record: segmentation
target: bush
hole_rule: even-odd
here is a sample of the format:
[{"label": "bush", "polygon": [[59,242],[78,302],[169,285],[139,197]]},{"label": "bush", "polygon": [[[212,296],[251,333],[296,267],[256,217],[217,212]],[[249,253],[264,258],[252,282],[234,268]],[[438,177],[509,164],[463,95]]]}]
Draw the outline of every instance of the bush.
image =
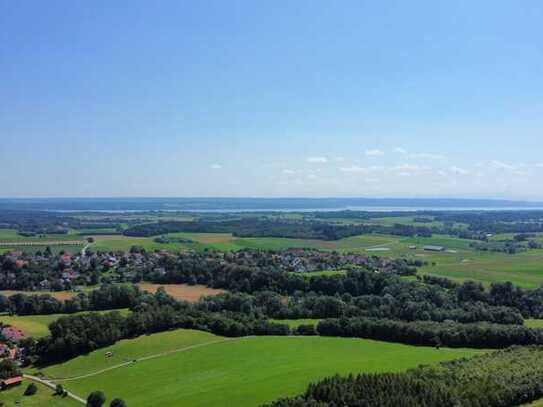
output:
[{"label": "bush", "polygon": [[110,404],[110,407],[127,407],[125,402],[121,399],[115,398],[117,399],[112,400]]},{"label": "bush", "polygon": [[87,399],[87,406],[90,407],[100,407],[105,403],[106,399],[106,398],[103,392],[99,391],[95,391],[91,393],[90,393]]},{"label": "bush", "polygon": [[31,396],[37,393],[38,388],[37,387],[34,383],[30,383],[27,387],[24,393],[25,396]]}]

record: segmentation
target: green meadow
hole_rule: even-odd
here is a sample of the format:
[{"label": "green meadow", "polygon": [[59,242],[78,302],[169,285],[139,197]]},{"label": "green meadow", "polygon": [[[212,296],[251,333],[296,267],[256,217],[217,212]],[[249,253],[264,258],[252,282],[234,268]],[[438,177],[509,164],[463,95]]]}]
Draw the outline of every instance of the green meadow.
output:
[{"label": "green meadow", "polygon": [[269,321],[272,321],[270,322],[281,323],[286,324],[292,329],[299,327],[301,325],[313,325],[316,327],[320,320],[321,319],[292,319],[280,320],[274,319]]},{"label": "green meadow", "polygon": [[0,392],[0,402],[3,402],[5,407],[69,407],[76,407],[82,404],[68,397],[61,397],[54,395],[54,391],[44,385],[37,383],[35,383],[38,389],[37,393],[31,396],[25,396],[24,392],[26,388],[31,381],[24,379],[21,385]]},{"label": "green meadow", "polygon": [[[0,315],[0,322],[4,324],[13,326],[23,331],[28,336],[36,337],[37,338],[47,336],[49,333],[48,325],[62,316],[83,314],[87,312],[80,312],[82,313],[70,314],[61,314],[39,315],[18,316]],[[122,315],[127,315],[129,311],[126,309],[118,310]],[[94,311],[102,313],[107,311]]]},{"label": "green meadow", "polygon": [[526,319],[524,322],[524,323],[527,327],[534,328],[543,328],[543,319]]},{"label": "green meadow", "polygon": [[[109,398],[121,397],[130,405],[177,406],[182,400],[182,406],[255,406],[282,396],[293,395],[303,391],[309,383],[330,375],[367,372],[401,371],[418,365],[471,356],[481,351],[458,349],[437,349],[349,338],[301,337],[251,337],[228,339],[201,332],[178,330],[128,340],[62,364],[43,369],[43,373],[50,377],[87,376],[70,380],[56,380],[78,395],[86,395],[97,388],[104,391]],[[162,353],[161,356],[137,361],[99,373],[101,369],[140,357]],[[105,358],[105,352],[113,352],[113,358]],[[176,348],[180,351],[165,353]]]}]

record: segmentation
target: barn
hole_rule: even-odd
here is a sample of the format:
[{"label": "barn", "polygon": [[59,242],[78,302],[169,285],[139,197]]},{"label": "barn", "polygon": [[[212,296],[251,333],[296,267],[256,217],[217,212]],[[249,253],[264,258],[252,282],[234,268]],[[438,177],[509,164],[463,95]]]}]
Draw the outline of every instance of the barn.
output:
[{"label": "barn", "polygon": [[15,377],[10,378],[6,379],[3,379],[0,383],[0,388],[3,390],[8,388],[11,387],[19,385],[22,383],[23,377],[21,376],[17,376]]}]

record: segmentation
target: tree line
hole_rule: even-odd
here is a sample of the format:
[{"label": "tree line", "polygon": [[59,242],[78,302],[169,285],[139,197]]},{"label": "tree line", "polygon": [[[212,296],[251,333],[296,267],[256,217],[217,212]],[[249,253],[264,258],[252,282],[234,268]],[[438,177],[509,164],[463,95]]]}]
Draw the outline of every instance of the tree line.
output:
[{"label": "tree line", "polygon": [[406,407],[452,407],[461,406],[510,407],[528,403],[543,397],[543,388],[541,384],[543,377],[543,347],[517,347],[467,359],[441,363],[435,366],[423,366],[401,373],[370,374],[352,375],[346,377],[336,376],[327,378],[317,383],[309,385],[305,393],[300,396],[278,400],[264,407],[340,407],[344,406],[389,407],[401,406]]}]

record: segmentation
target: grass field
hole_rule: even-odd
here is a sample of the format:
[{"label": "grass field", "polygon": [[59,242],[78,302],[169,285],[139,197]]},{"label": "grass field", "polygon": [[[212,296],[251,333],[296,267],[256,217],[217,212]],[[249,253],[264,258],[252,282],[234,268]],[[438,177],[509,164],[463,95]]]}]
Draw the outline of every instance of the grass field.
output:
[{"label": "grass field", "polygon": [[177,299],[193,302],[197,301],[203,296],[212,296],[226,292],[223,290],[210,288],[202,285],[173,284],[163,284],[139,283],[138,286],[143,290],[153,293],[155,293],[159,287],[163,287],[168,294]]},{"label": "grass field", "polygon": [[[136,362],[98,374],[77,379],[60,381],[65,387],[79,395],[84,395],[99,388],[110,397],[120,397],[126,400],[128,405],[182,406],[255,406],[278,397],[296,394],[304,390],[308,383],[336,373],[399,371],[424,363],[428,363],[474,355],[477,351],[426,348],[357,339],[309,337],[252,337],[227,339],[201,332],[178,330],[120,342],[113,346],[43,370],[48,377],[66,377],[88,374],[120,362],[151,354],[163,352],[177,348],[189,348],[182,351]],[[114,352],[115,357],[108,359],[104,356],[106,351]]]},{"label": "grass field", "polygon": [[[44,245],[37,245],[33,246],[17,245],[12,246],[13,243],[35,243],[58,242],[67,242],[66,244],[58,245],[52,245],[51,249],[53,253],[57,253],[63,251],[74,253],[81,251],[83,245],[71,245],[67,243],[78,241],[84,242],[84,238],[76,234],[53,234],[32,236],[28,237],[19,235],[15,229],[0,229],[0,254],[11,251],[19,251],[33,253],[39,250],[43,251],[48,246]],[[5,245],[6,242],[10,245]]]},{"label": "grass field", "polygon": [[81,406],[81,404],[68,397],[64,398],[53,395],[53,390],[41,384],[36,383],[38,390],[36,394],[32,396],[24,396],[24,392],[30,381],[24,380],[21,385],[4,391],[0,391],[0,401],[4,403],[6,407],[13,407],[17,406],[24,407],[72,407]]},{"label": "grass field", "polygon": [[0,295],[9,296],[17,294],[32,295],[36,295],[47,294],[61,301],[74,297],[78,293],[73,291],[31,291],[9,290],[0,290]]},{"label": "grass field", "polygon": [[270,320],[271,322],[287,324],[290,328],[296,328],[301,325],[315,325],[315,326],[319,323],[320,319],[296,319],[278,320],[272,319],[274,320]]},{"label": "grass field", "polygon": [[543,319],[526,319],[524,322],[527,327],[534,328],[543,328]]},{"label": "grass field", "polygon": [[[21,330],[27,336],[32,336],[37,338],[45,336],[49,334],[48,325],[52,322],[63,316],[81,314],[86,312],[71,314],[61,314],[39,315],[18,316],[0,315],[0,322],[7,325],[11,325]],[[126,309],[117,310],[122,314],[127,315],[129,311]],[[96,311],[100,313],[109,311]]]}]

